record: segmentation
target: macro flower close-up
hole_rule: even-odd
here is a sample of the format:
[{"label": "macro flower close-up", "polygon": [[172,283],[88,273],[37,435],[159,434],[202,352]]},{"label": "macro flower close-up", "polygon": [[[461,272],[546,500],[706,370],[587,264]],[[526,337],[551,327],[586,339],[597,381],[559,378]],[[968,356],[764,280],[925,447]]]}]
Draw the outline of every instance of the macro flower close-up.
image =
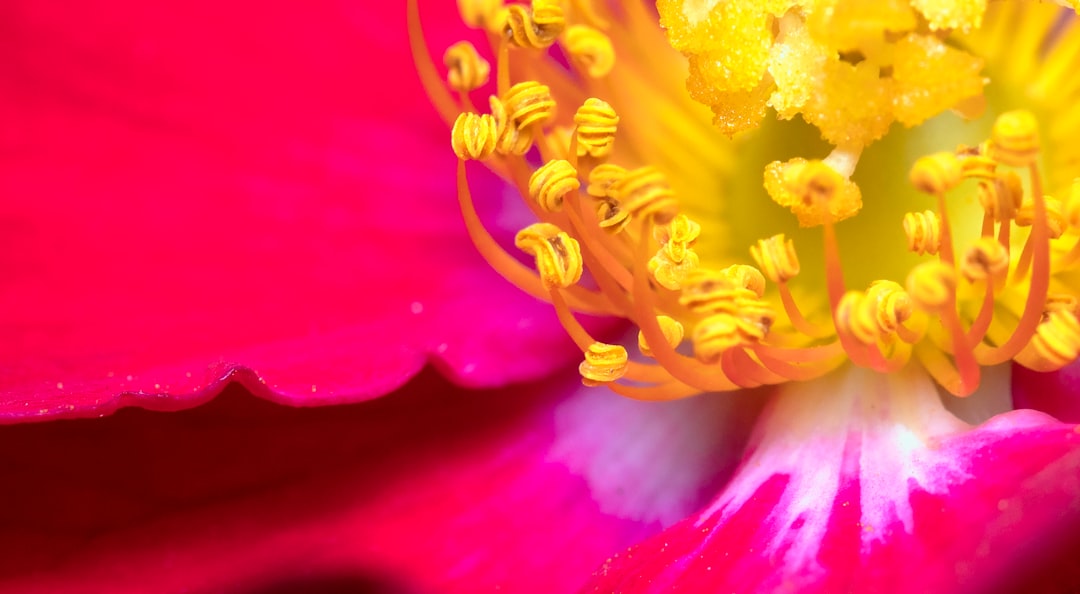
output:
[{"label": "macro flower close-up", "polygon": [[229,592],[260,594],[291,592],[1080,592],[1080,136],[1080,24],[1075,3],[999,0],[440,1],[158,5],[100,2],[11,2],[0,9],[0,109],[5,114],[0,140],[0,337],[0,593]]}]

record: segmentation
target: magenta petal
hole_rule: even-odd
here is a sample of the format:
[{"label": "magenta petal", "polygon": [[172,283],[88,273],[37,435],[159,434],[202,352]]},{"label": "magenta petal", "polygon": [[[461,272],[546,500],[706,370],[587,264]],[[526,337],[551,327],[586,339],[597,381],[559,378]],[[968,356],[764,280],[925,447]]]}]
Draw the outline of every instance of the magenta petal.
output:
[{"label": "magenta petal", "polygon": [[889,390],[880,378],[877,389],[866,393],[836,384],[818,393],[790,393],[779,397],[764,417],[756,443],[731,481],[709,507],[672,528],[606,561],[588,590],[599,592],[920,592],[984,592],[1051,591],[1062,583],[1080,585],[1080,570],[1075,562],[1080,524],[1080,431],[1032,410],[1007,413],[969,431],[948,418],[928,383],[919,398],[906,391],[882,397]]},{"label": "magenta petal", "polygon": [[1050,373],[1042,373],[1029,370],[1020,366],[1014,366],[1012,378],[1012,391],[1014,405],[1019,408],[1030,408],[1047,413],[1062,421],[1073,423],[1080,423],[1080,364],[1074,363],[1058,371]]},{"label": "magenta petal", "polygon": [[[285,7],[254,3],[189,2],[174,10],[163,5],[125,2],[69,3],[7,2],[0,10],[0,117],[0,319],[0,419],[99,415],[129,404],[169,410],[205,401],[230,378],[280,402],[311,405],[368,398],[395,389],[431,359],[463,385],[493,385],[540,376],[578,356],[547,306],[523,294],[490,271],[467,239],[457,211],[447,127],[437,120],[415,77],[406,39],[403,7],[324,2]],[[431,23],[449,22],[453,4],[424,7]],[[495,187],[481,179],[478,200]]]},{"label": "magenta petal", "polygon": [[0,427],[4,488],[0,490],[0,591],[21,593],[230,592],[315,591],[318,584],[344,583],[347,592],[369,582],[408,592],[567,592],[581,586],[603,558],[660,529],[668,518],[682,517],[701,506],[719,482],[715,472],[733,462],[722,414],[731,407],[722,401],[699,399],[662,406],[619,399],[606,392],[563,383],[482,392],[457,389],[427,372],[396,393],[372,402],[301,410],[263,402],[234,387],[206,406],[168,414],[128,408],[109,418]]}]

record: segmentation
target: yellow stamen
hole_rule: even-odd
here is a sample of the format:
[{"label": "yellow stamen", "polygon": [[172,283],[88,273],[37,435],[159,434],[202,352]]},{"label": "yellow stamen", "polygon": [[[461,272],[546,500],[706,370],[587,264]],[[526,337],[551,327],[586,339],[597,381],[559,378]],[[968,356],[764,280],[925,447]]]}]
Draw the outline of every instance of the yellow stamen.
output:
[{"label": "yellow stamen", "polygon": [[483,86],[488,83],[490,72],[490,65],[487,61],[480,57],[472,43],[461,41],[449,47],[444,54],[444,63],[448,69],[447,82],[452,89],[462,92],[470,92]]},{"label": "yellow stamen", "polygon": [[[980,366],[1014,360],[1033,369],[1057,369],[1080,356],[1076,275],[1061,274],[1080,264],[1080,154],[1064,140],[1080,132],[1080,85],[1065,76],[1080,44],[1046,37],[1051,19],[1043,8],[987,7],[983,0],[902,0],[882,2],[793,0],[658,1],[657,8],[671,46],[684,55],[691,76],[684,88],[671,78],[679,63],[652,43],[648,12],[637,5],[610,12],[585,0],[536,0],[528,5],[481,0],[459,0],[467,24],[488,31],[496,64],[496,95],[489,98],[490,114],[476,114],[469,94],[486,83],[491,68],[469,44],[456,44],[445,53],[446,79],[458,96],[429,90],[440,78],[428,56],[416,57],[421,78],[447,121],[455,118],[450,143],[459,160],[459,198],[469,235],[496,270],[532,294],[552,301],[560,321],[585,355],[581,376],[634,399],[665,400],[701,392],[814,379],[847,362],[890,374],[916,358],[947,391],[965,396],[979,384]],[[937,152],[914,160],[907,179],[878,177],[882,159],[875,143],[892,125],[942,127],[937,115],[947,110],[968,118],[999,107],[1003,98],[982,93],[1003,72],[1008,87],[1037,100],[1039,110],[1002,112],[983,143],[957,145],[933,132]],[[505,253],[485,229],[472,204],[464,169],[468,160],[479,160],[516,186],[539,221],[520,232],[514,243],[535,257],[535,272]],[[782,120],[800,116],[830,145],[824,158],[750,152],[764,168],[731,164],[752,137],[727,143],[700,127],[690,99],[708,105],[722,134],[755,128],[771,107]],[[629,361],[624,347],[597,342],[574,317],[580,311],[615,313],[638,325],[638,348],[656,362]],[[790,226],[755,186],[729,185],[726,180],[761,175],[765,194],[793,215]],[[1058,115],[1047,151],[1041,144],[1036,120]],[[414,51],[426,53],[412,0],[409,29]],[[1015,47],[1005,52],[1009,20],[1018,21]],[[574,68],[559,67],[549,55],[563,55]],[[1032,85],[1022,84],[1026,71],[1036,71]],[[799,238],[804,264],[795,251],[792,236]],[[1045,196],[1043,185],[1064,201]]]},{"label": "yellow stamen", "polygon": [[530,10],[519,4],[513,4],[507,7],[505,15],[505,33],[513,44],[520,47],[534,49],[543,49],[552,45],[565,27],[566,23],[560,3],[556,0],[533,0]]},{"label": "yellow stamen", "polygon": [[582,377],[582,382],[587,386],[602,385],[619,379],[626,373],[628,357],[625,347],[597,342],[591,345],[585,353],[585,360],[579,365],[579,371]]},{"label": "yellow stamen", "polygon": [[569,287],[580,280],[583,269],[581,254],[578,242],[554,225],[546,223],[536,223],[518,232],[515,238],[515,245],[523,251],[535,257],[537,268],[542,282],[547,289]]},{"label": "yellow stamen", "polygon": [[482,160],[487,158],[494,152],[498,133],[495,119],[489,114],[462,113],[455,122],[451,134],[451,144],[456,155],[463,160]]},{"label": "yellow stamen", "polygon": [[560,159],[549,161],[535,171],[530,178],[528,185],[530,197],[546,212],[558,212],[562,207],[563,201],[568,193],[578,190],[580,186],[576,171],[568,161]]},{"label": "yellow stamen", "polygon": [[577,153],[578,157],[587,155],[599,158],[604,158],[610,155],[613,148],[619,118],[612,107],[604,101],[594,98],[589,98],[576,112],[574,118],[578,146]]},{"label": "yellow stamen", "polygon": [[489,101],[492,115],[496,122],[497,132],[496,150],[503,155],[525,155],[533,145],[534,139],[533,128],[522,129],[511,119],[502,100],[495,96],[491,96]]},{"label": "yellow stamen", "polygon": [[567,28],[565,34],[565,44],[573,62],[585,71],[590,77],[597,78],[606,76],[615,65],[615,54],[610,39],[602,32],[588,25],[574,25]]},{"label": "yellow stamen", "polygon": [[501,97],[503,103],[510,118],[519,129],[528,129],[535,125],[541,126],[551,121],[554,116],[555,102],[551,96],[549,87],[533,81],[529,81],[512,85]]},{"label": "yellow stamen", "polygon": [[998,276],[1006,271],[1008,267],[1008,254],[1000,243],[993,237],[981,237],[966,251],[960,266],[963,275],[970,281],[976,281],[990,279]]},{"label": "yellow stamen", "polygon": [[780,234],[760,241],[750,248],[752,256],[765,276],[773,283],[784,283],[799,274],[800,270],[799,262],[792,240],[785,240],[784,234]]},{"label": "yellow stamen", "polygon": [[906,214],[903,221],[903,227],[908,240],[908,249],[920,255],[927,253],[933,255],[938,254],[941,244],[941,222],[937,215],[934,211],[927,210],[922,212]]},{"label": "yellow stamen", "polygon": [[[656,320],[660,327],[664,337],[666,344],[673,348],[677,347],[682,341],[684,337],[684,328],[682,324],[670,317],[661,315],[657,316]],[[640,352],[647,357],[653,357],[653,353],[644,334],[639,331],[638,336],[638,344]]]}]

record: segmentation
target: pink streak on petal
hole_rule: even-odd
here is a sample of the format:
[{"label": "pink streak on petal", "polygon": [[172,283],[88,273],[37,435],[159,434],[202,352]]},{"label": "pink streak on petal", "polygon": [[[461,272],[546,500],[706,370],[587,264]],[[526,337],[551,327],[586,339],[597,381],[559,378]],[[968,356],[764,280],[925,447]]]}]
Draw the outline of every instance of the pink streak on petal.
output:
[{"label": "pink streak on petal", "polygon": [[1080,364],[1074,363],[1059,371],[1050,373],[1035,372],[1019,366],[1014,366],[1012,387],[1014,405],[1019,408],[1031,408],[1047,413],[1064,422],[1080,423]]},{"label": "pink streak on petal", "polygon": [[[25,593],[258,592],[277,583],[370,582],[411,592],[569,592],[580,586],[600,560],[657,530],[661,513],[688,513],[703,503],[704,485],[686,481],[666,488],[684,491],[659,499],[660,512],[616,500],[636,496],[607,489],[563,460],[570,440],[581,438],[597,418],[565,414],[584,398],[598,412],[590,392],[557,384],[479,392],[458,390],[427,372],[397,393],[377,401],[318,409],[285,408],[259,401],[236,387],[204,407],[168,414],[128,409],[106,419],[0,427],[5,488],[0,491],[0,591]],[[673,455],[655,450],[625,474],[630,488],[655,493]],[[686,421],[683,441],[716,442],[724,421],[703,422],[701,406],[680,406],[666,422]],[[634,403],[619,410],[619,420],[638,427],[638,419],[655,415],[655,406]],[[588,466],[588,446],[574,461]],[[611,461],[600,452],[599,465]],[[659,450],[671,444],[652,443]]]},{"label": "pink streak on petal", "polygon": [[759,426],[759,438],[733,479],[705,511],[605,562],[587,591],[604,592],[731,591],[742,592],[1009,592],[1026,585],[1049,586],[1044,577],[1080,585],[1080,572],[1068,553],[1077,551],[1080,522],[1080,431],[1033,411],[1009,412],[967,431],[940,406],[932,389],[892,390],[882,387],[852,399],[851,387],[806,393],[793,390],[777,398]]},{"label": "pink streak on petal", "polygon": [[[313,405],[367,399],[395,389],[431,360],[462,385],[493,385],[540,376],[578,356],[546,305],[524,295],[491,272],[467,239],[456,208],[447,129],[435,116],[416,79],[405,39],[404,8],[389,2],[354,6],[335,2],[276,5],[195,1],[172,10],[153,3],[104,2],[76,4],[46,1],[6,3],[0,9],[0,116],[0,335],[0,423],[39,418],[97,416],[131,404],[166,411],[210,400],[226,381],[238,381],[262,396],[290,404]],[[455,35],[434,25],[457,22],[452,2],[424,6],[436,53]],[[479,179],[481,197],[501,186]]]}]

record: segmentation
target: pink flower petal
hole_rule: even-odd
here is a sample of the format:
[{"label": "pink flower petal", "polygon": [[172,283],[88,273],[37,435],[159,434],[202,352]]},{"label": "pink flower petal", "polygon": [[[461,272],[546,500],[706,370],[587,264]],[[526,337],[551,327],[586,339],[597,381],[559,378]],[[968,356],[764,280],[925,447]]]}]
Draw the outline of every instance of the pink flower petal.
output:
[{"label": "pink flower petal", "polygon": [[[253,3],[194,2],[173,10],[158,4],[23,2],[0,7],[1,84],[0,208],[0,419],[100,415],[130,404],[169,410],[205,401],[230,378],[280,402],[309,405],[364,399],[395,389],[433,358],[456,382],[480,386],[538,377],[578,356],[547,306],[519,292],[489,270],[466,237],[456,205],[447,127],[434,116],[412,69],[401,6],[319,2],[287,7]],[[478,200],[498,201],[501,184],[479,179]],[[424,7],[431,23],[445,22],[453,4]]]},{"label": "pink flower petal", "polygon": [[1054,373],[1039,373],[1018,366],[1014,367],[1012,379],[1013,404],[1018,408],[1030,408],[1047,413],[1064,422],[1080,423],[1080,364],[1074,363]]},{"label": "pink flower petal", "polygon": [[[204,407],[167,414],[130,409],[104,419],[0,427],[5,488],[0,490],[0,591],[24,593],[151,592],[270,592],[274,584],[293,584],[293,591],[314,591],[317,584],[343,582],[348,592],[367,582],[411,592],[568,592],[580,586],[604,557],[662,528],[665,518],[682,517],[703,504],[719,480],[715,469],[732,466],[722,414],[730,405],[704,398],[660,406],[624,400],[603,391],[559,384],[481,392],[459,390],[427,372],[390,397],[354,405],[306,409],[285,408],[258,400],[236,387]],[[584,442],[593,428],[611,435],[604,450]],[[616,427],[644,428],[652,420],[654,435],[616,431]],[[602,482],[614,478],[622,492]]]},{"label": "pink flower petal", "polygon": [[[859,377],[857,371],[822,385],[788,389],[768,408],[751,449],[739,470],[711,505],[676,526],[607,561],[588,590],[602,592],[736,591],[741,592],[1013,592],[1049,565],[1076,563],[1059,552],[1077,550],[1076,528],[1080,527],[1080,431],[1031,410],[1004,414],[970,430],[944,410],[927,378]],[[1052,578],[1080,579],[1080,573],[1048,576]]]}]

